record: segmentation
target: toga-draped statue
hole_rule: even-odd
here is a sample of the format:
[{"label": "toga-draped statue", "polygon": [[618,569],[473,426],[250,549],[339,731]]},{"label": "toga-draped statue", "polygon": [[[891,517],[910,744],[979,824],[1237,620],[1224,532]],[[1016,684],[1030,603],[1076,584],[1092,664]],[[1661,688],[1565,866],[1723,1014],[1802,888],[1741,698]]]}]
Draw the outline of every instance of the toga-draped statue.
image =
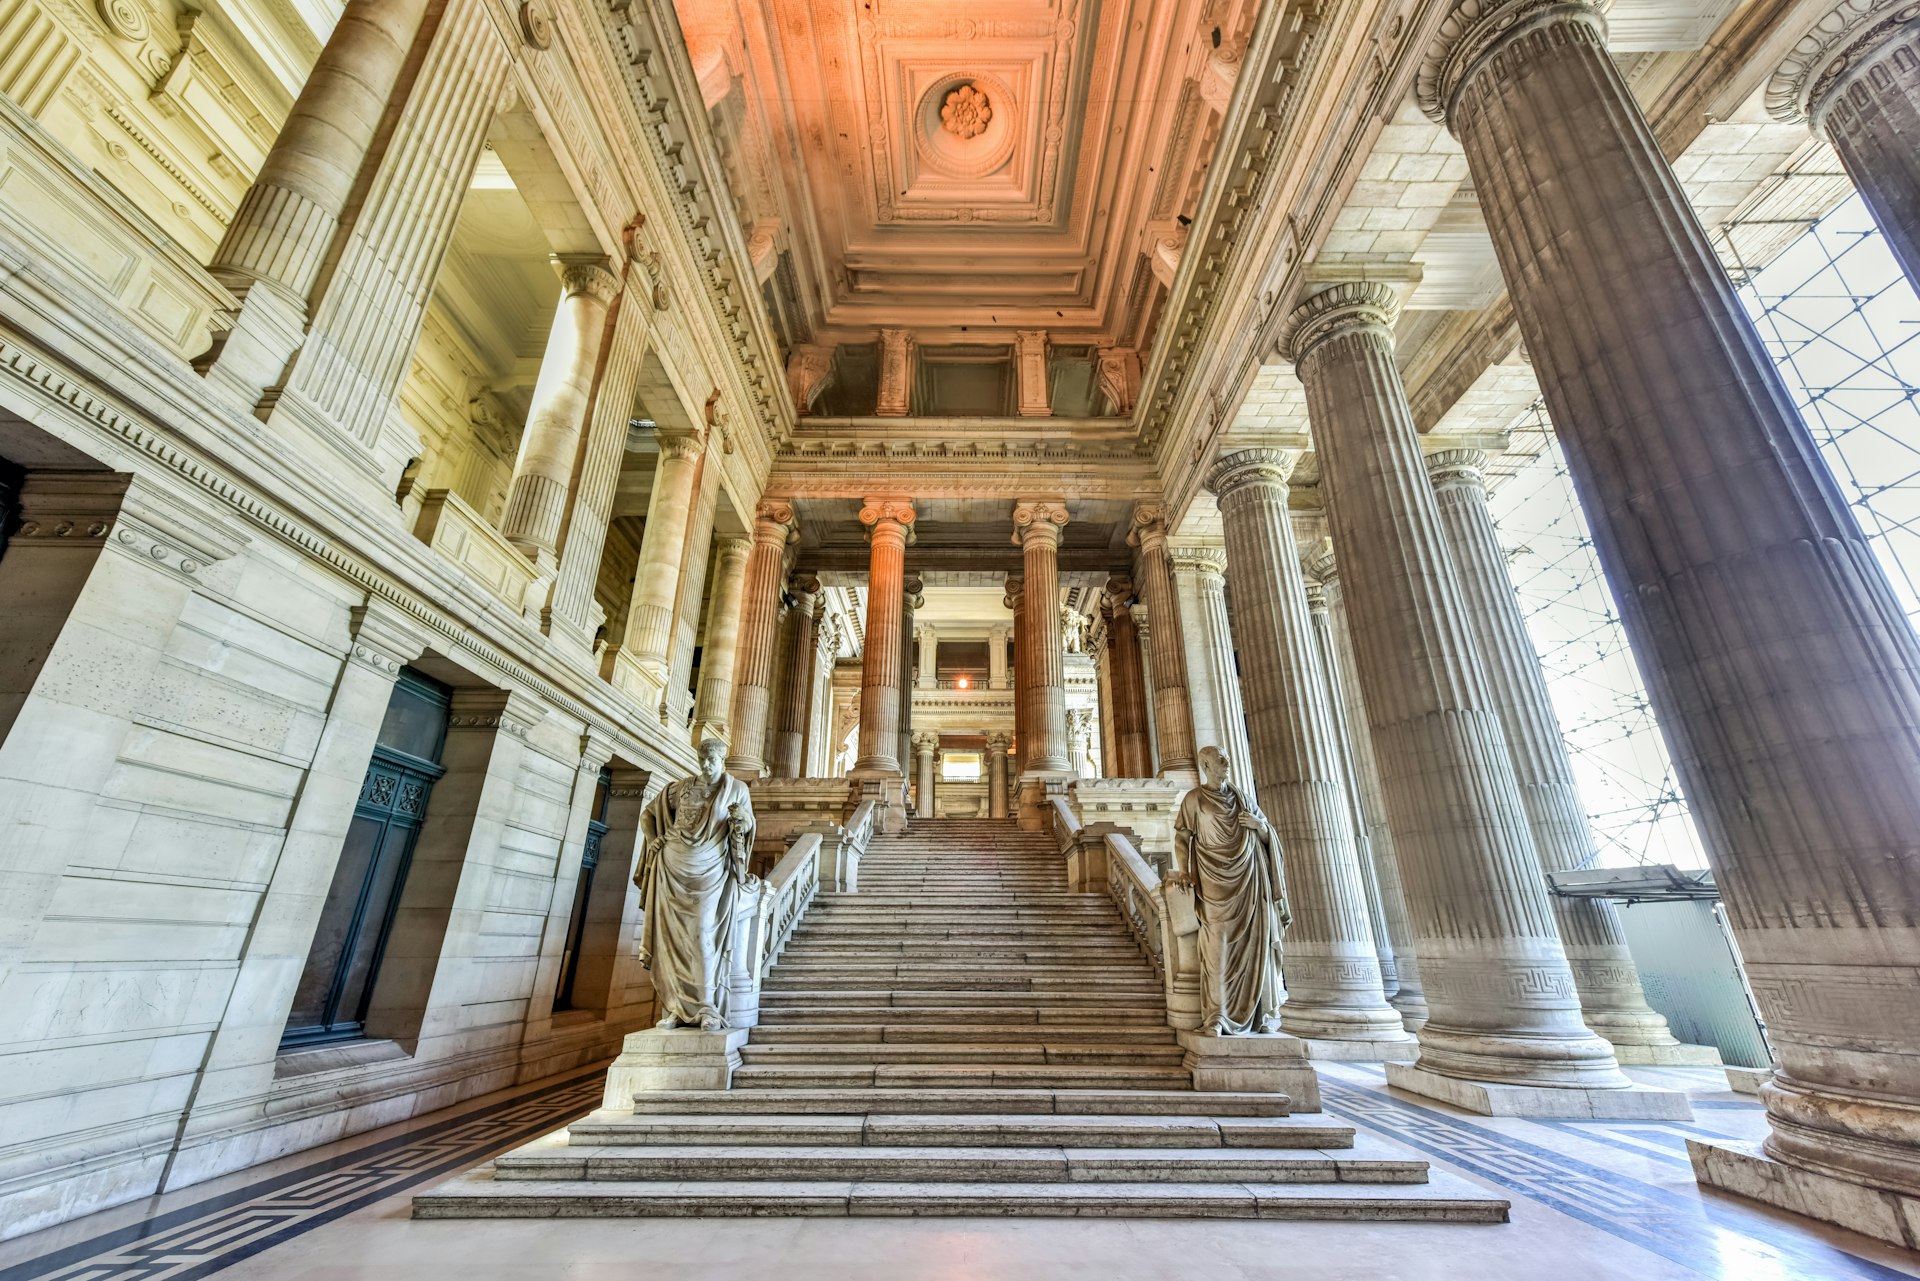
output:
[{"label": "toga-draped statue", "polygon": [[640,940],[641,963],[649,968],[661,1011],[660,1028],[694,1025],[711,1032],[727,1027],[734,919],[740,891],[756,882],[746,871],[755,828],[749,791],[743,783],[725,772],[726,744],[710,738],[699,745],[700,773],[667,785],[641,816],[642,851],[635,879],[644,916]]},{"label": "toga-draped statue", "polygon": [[1173,845],[1174,865],[1167,882],[1194,890],[1199,929],[1203,993],[1202,1030],[1228,1036],[1276,1030],[1285,993],[1280,971],[1281,940],[1292,917],[1285,901],[1283,860],[1279,840],[1256,805],[1228,781],[1230,762],[1218,748],[1207,747],[1198,754],[1202,784],[1184,795],[1176,819]]}]

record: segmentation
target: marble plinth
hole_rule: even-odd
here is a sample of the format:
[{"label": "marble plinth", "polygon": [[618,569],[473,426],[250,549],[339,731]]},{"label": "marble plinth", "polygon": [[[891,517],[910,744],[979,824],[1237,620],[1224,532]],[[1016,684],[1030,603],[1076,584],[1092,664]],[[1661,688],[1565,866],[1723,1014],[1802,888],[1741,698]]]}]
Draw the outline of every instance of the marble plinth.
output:
[{"label": "marble plinth", "polygon": [[1284,1093],[1291,1098],[1293,1112],[1316,1112],[1321,1110],[1318,1079],[1310,1063],[1307,1041],[1284,1033],[1221,1036],[1181,1029],[1177,1040],[1186,1052],[1182,1065],[1191,1072],[1196,1091],[1243,1091]]},{"label": "marble plinth", "polygon": [[1678,1043],[1667,1045],[1640,1045],[1613,1042],[1616,1061],[1623,1065],[1640,1066],[1688,1066],[1721,1067],[1723,1061],[1716,1047]]},{"label": "marble plinth", "polygon": [[1729,1089],[1735,1092],[1758,1096],[1760,1089],[1772,1075],[1773,1069],[1769,1067],[1757,1068],[1725,1064],[1723,1068]]},{"label": "marble plinth", "polygon": [[1779,1162],[1763,1154],[1759,1143],[1723,1140],[1710,1143],[1689,1139],[1686,1144],[1698,1183],[1912,1249],[1920,1248],[1920,1198],[1861,1185]]},{"label": "marble plinth", "polygon": [[1318,1038],[1303,1038],[1310,1059],[1347,1062],[1411,1062],[1418,1056],[1419,1048],[1418,1039],[1409,1033],[1399,1038],[1367,1041]]},{"label": "marble plinth", "polygon": [[663,1091],[700,1090],[724,1090],[730,1087],[732,1074],[741,1064],[740,1048],[748,1041],[749,1031],[745,1027],[714,1032],[683,1028],[670,1030],[650,1029],[626,1035],[621,1054],[609,1068],[603,1105],[607,1110],[632,1111],[636,1094]]},{"label": "marble plinth", "polygon": [[1389,1062],[1386,1067],[1388,1085],[1482,1115],[1508,1117],[1617,1120],[1640,1119],[1663,1120],[1692,1120],[1691,1107],[1685,1092],[1639,1086],[1623,1089],[1597,1089],[1533,1086],[1464,1080],[1429,1071],[1411,1063]]}]

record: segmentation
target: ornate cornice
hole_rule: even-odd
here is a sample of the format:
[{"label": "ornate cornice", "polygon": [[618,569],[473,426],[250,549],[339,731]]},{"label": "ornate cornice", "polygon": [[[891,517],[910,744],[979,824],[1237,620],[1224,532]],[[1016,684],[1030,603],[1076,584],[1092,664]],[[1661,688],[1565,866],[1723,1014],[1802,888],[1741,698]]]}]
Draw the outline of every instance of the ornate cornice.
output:
[{"label": "ornate cornice", "polygon": [[1507,41],[1555,21],[1589,24],[1604,43],[1605,25],[1601,4],[1588,0],[1462,0],[1451,9],[1424,54],[1416,75],[1415,92],[1422,111],[1432,120],[1449,125],[1456,94],[1469,77]]},{"label": "ornate cornice", "polygon": [[1283,357],[1297,365],[1306,354],[1325,341],[1344,334],[1369,329],[1383,330],[1389,338],[1399,310],[1398,296],[1389,285],[1374,280],[1338,284],[1312,295],[1296,307],[1288,317],[1280,333],[1278,345]]},{"label": "ornate cornice", "polygon": [[1920,21],[1920,2],[1885,0],[1840,0],[1798,41],[1765,87],[1765,102],[1770,115],[1784,122],[1804,120],[1819,131],[1826,112],[1849,82],[1886,45]]},{"label": "ornate cornice", "polygon": [[1218,459],[1208,475],[1207,484],[1216,496],[1223,499],[1233,492],[1256,485],[1286,486],[1300,456],[1297,451],[1269,448],[1257,448],[1235,451]]}]

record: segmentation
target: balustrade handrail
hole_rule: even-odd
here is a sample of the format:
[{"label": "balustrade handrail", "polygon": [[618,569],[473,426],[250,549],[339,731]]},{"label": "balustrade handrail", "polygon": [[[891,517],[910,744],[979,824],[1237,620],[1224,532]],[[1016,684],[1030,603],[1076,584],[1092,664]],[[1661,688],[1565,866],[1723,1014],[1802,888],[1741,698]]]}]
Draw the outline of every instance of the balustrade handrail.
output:
[{"label": "balustrade handrail", "polygon": [[799,836],[763,880],[760,903],[762,951],[756,971],[762,979],[773,966],[818,892],[819,884],[819,863],[822,839],[818,833],[806,833]]}]

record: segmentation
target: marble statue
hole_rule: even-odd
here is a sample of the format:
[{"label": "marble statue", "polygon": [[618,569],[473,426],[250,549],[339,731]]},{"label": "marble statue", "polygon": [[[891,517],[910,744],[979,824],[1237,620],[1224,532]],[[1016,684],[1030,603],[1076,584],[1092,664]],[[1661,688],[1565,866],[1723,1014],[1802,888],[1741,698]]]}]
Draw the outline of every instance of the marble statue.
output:
[{"label": "marble statue", "polygon": [[1202,1030],[1222,1035],[1272,1032],[1277,1028],[1285,993],[1280,970],[1281,940],[1292,917],[1285,900],[1283,857],[1278,838],[1257,805],[1229,782],[1230,761],[1217,747],[1206,747],[1197,756],[1202,784],[1184,794],[1176,819],[1173,846],[1174,865],[1166,882],[1193,893],[1198,920],[1203,990]]},{"label": "marble statue", "polygon": [[739,893],[758,882],[746,872],[755,826],[748,787],[725,771],[726,744],[711,738],[700,743],[698,774],[669,784],[644,810],[641,819],[642,853],[635,879],[644,916],[640,940],[640,960],[650,969],[661,1015],[657,1027],[667,1029],[688,1025],[715,1032],[727,1027],[733,925]]}]

